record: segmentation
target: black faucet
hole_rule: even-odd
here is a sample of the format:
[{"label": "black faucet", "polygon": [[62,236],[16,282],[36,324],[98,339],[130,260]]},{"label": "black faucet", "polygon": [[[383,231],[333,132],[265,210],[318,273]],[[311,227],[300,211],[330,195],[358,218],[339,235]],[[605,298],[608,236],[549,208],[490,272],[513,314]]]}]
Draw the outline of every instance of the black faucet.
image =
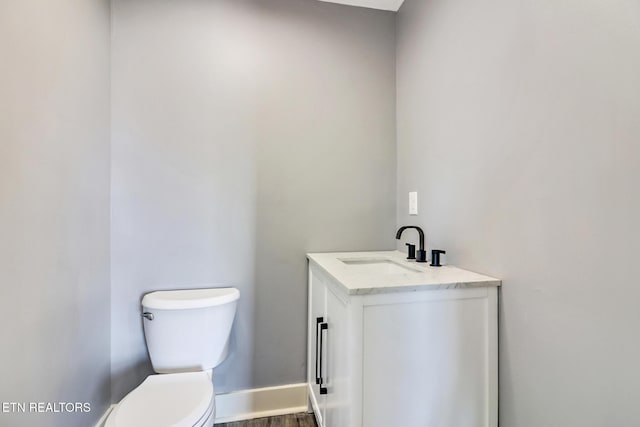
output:
[{"label": "black faucet", "polygon": [[406,229],[412,228],[417,230],[419,234],[419,249],[416,254],[416,262],[426,262],[426,251],[424,245],[424,232],[420,227],[416,226],[404,226],[399,228],[396,234],[396,239],[400,239],[403,232]]}]

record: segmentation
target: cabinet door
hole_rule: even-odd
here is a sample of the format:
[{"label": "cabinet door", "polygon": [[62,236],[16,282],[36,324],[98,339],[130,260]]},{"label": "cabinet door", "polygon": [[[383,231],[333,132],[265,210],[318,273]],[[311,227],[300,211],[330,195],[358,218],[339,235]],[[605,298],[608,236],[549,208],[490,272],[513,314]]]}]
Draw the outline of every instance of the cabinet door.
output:
[{"label": "cabinet door", "polygon": [[320,340],[326,332],[321,331],[321,325],[326,319],[326,285],[323,278],[311,267],[309,275],[309,305],[308,338],[309,342],[308,349],[308,359],[307,363],[308,371],[309,398],[320,427],[325,427],[324,414],[326,395],[320,393],[320,385],[318,385],[316,379],[319,375],[320,363],[320,354],[318,346]]},{"label": "cabinet door", "polygon": [[485,288],[430,291],[407,296],[399,295],[387,298],[386,303],[375,299],[363,309],[363,426],[370,427],[402,426],[407,427],[496,427],[497,382],[496,299]]},{"label": "cabinet door", "polygon": [[348,319],[347,304],[338,298],[329,287],[326,292],[327,316],[327,328],[324,332],[325,353],[322,370],[323,381],[327,390],[324,417],[324,427],[349,427],[349,380],[349,364],[347,351],[348,327]]}]

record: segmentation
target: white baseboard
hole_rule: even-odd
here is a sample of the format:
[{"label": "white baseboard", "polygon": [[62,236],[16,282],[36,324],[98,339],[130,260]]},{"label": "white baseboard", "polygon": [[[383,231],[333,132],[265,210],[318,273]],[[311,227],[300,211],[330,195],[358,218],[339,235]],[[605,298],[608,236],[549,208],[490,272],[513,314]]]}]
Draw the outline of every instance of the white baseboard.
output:
[{"label": "white baseboard", "polygon": [[307,387],[305,383],[280,386],[246,390],[216,395],[216,423],[232,422],[265,417],[307,412]]},{"label": "white baseboard", "polygon": [[107,418],[113,409],[113,408],[117,405],[114,404],[110,405],[102,416],[96,424],[95,427],[102,427],[105,425],[106,421]]}]

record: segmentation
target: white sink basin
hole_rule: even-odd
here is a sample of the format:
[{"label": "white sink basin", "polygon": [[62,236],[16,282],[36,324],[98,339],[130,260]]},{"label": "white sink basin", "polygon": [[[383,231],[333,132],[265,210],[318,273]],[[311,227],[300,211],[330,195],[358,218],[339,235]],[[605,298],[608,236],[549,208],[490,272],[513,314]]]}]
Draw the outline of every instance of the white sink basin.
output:
[{"label": "white sink basin", "polygon": [[350,271],[367,274],[388,275],[395,275],[411,273],[420,273],[420,270],[409,267],[387,258],[339,258],[339,260],[347,266]]}]

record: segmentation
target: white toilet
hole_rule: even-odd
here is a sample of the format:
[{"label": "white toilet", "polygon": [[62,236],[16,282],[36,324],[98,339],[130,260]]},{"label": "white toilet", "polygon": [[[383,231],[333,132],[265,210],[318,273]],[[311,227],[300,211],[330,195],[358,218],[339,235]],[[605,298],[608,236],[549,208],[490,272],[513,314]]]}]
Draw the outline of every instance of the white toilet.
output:
[{"label": "white toilet", "polygon": [[215,419],[215,397],[212,379],[212,369],[221,363],[227,356],[229,338],[240,293],[236,288],[217,288],[192,290],[160,291],[146,294],[142,301],[145,339],[153,368],[158,375],[151,375],[114,407],[104,427],[212,427]]}]

